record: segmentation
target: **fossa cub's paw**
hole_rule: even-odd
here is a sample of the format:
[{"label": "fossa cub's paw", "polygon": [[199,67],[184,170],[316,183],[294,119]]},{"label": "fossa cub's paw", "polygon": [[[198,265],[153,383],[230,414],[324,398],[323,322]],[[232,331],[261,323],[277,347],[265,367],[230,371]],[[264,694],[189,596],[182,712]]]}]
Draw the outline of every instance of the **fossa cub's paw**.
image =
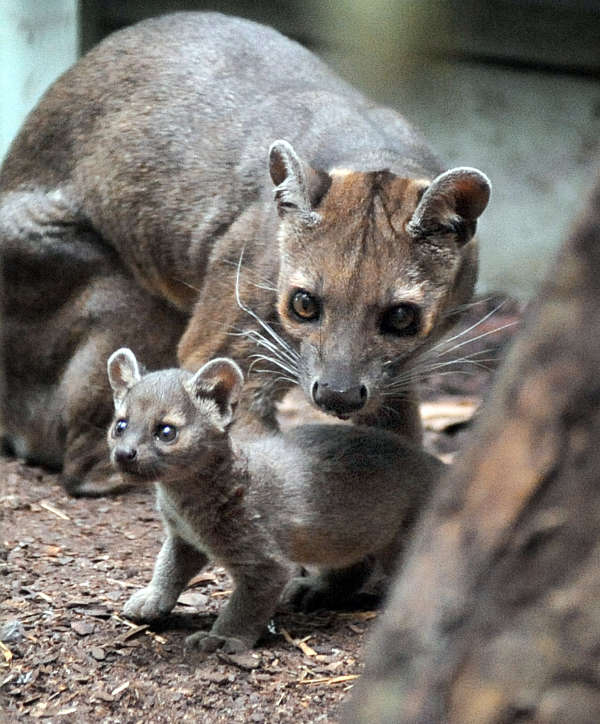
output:
[{"label": "fossa cub's paw", "polygon": [[150,622],[158,620],[169,614],[175,604],[174,597],[167,592],[158,590],[151,585],[134,593],[126,603],[123,609],[123,613],[126,618],[139,623]]},{"label": "fossa cub's paw", "polygon": [[234,654],[240,653],[251,648],[249,644],[237,638],[223,636],[207,631],[201,631],[187,637],[185,641],[184,648],[186,652],[198,651],[204,653],[211,653],[219,650],[225,653]]}]

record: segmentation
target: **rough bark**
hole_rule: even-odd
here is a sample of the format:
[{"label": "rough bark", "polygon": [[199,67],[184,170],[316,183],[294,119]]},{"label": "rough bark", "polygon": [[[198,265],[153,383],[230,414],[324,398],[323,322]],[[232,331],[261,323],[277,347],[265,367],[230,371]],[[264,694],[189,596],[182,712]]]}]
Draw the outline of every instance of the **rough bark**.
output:
[{"label": "rough bark", "polygon": [[344,716],[347,722],[417,722],[483,723],[534,722],[575,724],[600,721],[600,189],[599,183],[581,220],[572,232],[511,350],[469,448],[436,493],[423,518],[384,615],[369,648],[366,671]]}]

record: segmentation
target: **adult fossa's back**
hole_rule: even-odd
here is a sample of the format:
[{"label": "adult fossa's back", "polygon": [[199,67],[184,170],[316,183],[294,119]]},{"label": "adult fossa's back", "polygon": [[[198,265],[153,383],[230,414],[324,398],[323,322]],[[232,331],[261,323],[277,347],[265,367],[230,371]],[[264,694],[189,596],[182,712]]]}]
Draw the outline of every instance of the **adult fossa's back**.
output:
[{"label": "adult fossa's back", "polygon": [[[68,72],[42,101],[13,146],[0,175],[1,192],[35,185],[41,190],[60,189],[61,215],[70,209],[74,223],[87,223],[112,246],[147,288],[188,312],[196,296],[210,249],[205,241],[223,234],[243,213],[252,221],[249,205],[259,199],[272,200],[273,187],[265,161],[271,143],[281,136],[294,139],[295,149],[317,168],[348,167],[375,170],[384,168],[420,176],[437,175],[440,167],[421,140],[406,127],[398,135],[399,116],[378,108],[330,72],[315,55],[266,26],[222,15],[181,13],[140,23],[109,37]],[[39,197],[30,201],[55,208],[58,200]]]},{"label": "adult fossa's back", "polygon": [[72,493],[97,494],[119,487],[118,477],[110,476],[102,430],[110,418],[110,396],[100,361],[118,346],[130,346],[153,367],[173,366],[177,343],[179,363],[193,371],[212,356],[233,356],[247,372],[256,354],[263,356],[240,401],[239,426],[267,429],[275,424],[275,403],[291,385],[298,383],[311,403],[330,414],[396,430],[418,440],[420,433],[415,397],[399,377],[419,354],[446,330],[471,294],[476,274],[475,225],[489,198],[489,183],[481,172],[464,167],[445,172],[423,141],[396,112],[376,106],[334,75],[311,53],[274,31],[254,23],[217,14],[183,13],[139,23],[106,39],[56,82],[30,115],[0,171],[0,233],[5,295],[6,432],[17,452],[42,462],[63,465],[63,482]]}]

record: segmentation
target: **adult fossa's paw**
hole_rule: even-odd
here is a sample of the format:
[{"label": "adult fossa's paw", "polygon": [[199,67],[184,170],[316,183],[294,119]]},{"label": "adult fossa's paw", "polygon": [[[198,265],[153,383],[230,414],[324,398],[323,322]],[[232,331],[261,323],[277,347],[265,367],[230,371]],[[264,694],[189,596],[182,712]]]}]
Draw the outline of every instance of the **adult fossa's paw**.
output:
[{"label": "adult fossa's paw", "polygon": [[252,647],[247,643],[238,638],[222,636],[209,631],[207,632],[202,631],[191,635],[186,638],[184,646],[186,652],[196,651],[204,653],[211,653],[218,650],[231,654],[236,654],[247,650]]},{"label": "adult fossa's paw", "polygon": [[305,612],[320,609],[338,609],[347,607],[352,599],[369,577],[373,567],[373,556],[367,556],[363,560],[345,568],[322,570],[319,574],[293,578],[287,585],[283,594],[283,602],[294,609]]},{"label": "adult fossa's paw", "polygon": [[287,585],[283,592],[282,599],[284,605],[296,611],[305,612],[314,611],[320,609],[331,609],[339,608],[344,602],[331,588],[328,583],[318,576],[300,576],[292,579]]},{"label": "adult fossa's paw", "polygon": [[174,606],[176,601],[173,600],[173,595],[168,592],[158,590],[151,585],[134,593],[126,603],[123,609],[123,613],[126,618],[138,623],[146,623],[158,620],[168,615]]}]

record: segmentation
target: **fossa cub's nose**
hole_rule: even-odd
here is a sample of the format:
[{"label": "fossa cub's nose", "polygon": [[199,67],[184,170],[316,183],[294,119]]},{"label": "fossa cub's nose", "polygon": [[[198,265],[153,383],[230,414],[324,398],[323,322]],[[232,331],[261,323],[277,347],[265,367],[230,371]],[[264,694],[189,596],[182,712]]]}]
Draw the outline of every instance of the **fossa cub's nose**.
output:
[{"label": "fossa cub's nose", "polygon": [[127,447],[120,447],[115,450],[114,455],[114,459],[117,464],[124,466],[126,466],[134,461],[137,455],[137,451],[135,448]]},{"label": "fossa cub's nose", "polygon": [[367,401],[368,397],[368,391],[364,384],[350,387],[343,387],[325,382],[315,381],[312,390],[312,396],[316,405],[326,412],[335,414],[341,416],[346,416],[363,408]]}]

